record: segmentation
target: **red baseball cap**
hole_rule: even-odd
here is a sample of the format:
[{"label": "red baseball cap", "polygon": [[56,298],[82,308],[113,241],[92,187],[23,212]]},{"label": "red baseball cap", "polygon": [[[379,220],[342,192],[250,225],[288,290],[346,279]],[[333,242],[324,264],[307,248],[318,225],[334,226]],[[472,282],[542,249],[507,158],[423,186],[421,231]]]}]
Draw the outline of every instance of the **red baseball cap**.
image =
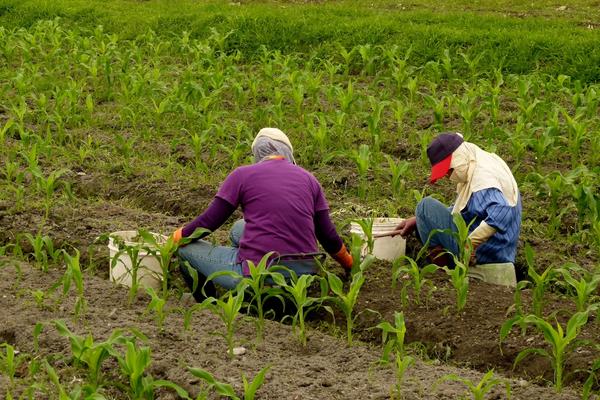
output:
[{"label": "red baseball cap", "polygon": [[427,149],[427,156],[432,166],[431,169],[430,182],[434,183],[438,180],[446,175],[450,168],[452,158],[452,154],[464,141],[463,137],[460,134],[447,132],[439,134],[430,144]]}]

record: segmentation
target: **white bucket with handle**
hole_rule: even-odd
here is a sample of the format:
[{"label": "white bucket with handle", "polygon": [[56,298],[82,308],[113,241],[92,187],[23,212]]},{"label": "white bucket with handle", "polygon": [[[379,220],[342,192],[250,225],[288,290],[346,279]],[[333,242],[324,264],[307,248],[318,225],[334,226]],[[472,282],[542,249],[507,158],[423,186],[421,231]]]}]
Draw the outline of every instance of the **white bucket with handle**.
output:
[{"label": "white bucket with handle", "polygon": [[[120,231],[110,234],[108,244],[110,259],[110,279],[114,282],[131,288],[132,282],[133,266],[137,265],[137,280],[141,287],[159,289],[161,285],[162,277],[162,270],[158,259],[159,253],[155,255],[151,252],[152,248],[150,244],[143,241],[139,236],[138,231]],[[138,256],[135,264],[126,250],[127,247],[138,247],[139,251],[137,255]],[[167,237],[155,233],[151,233],[157,240],[160,243],[167,240]]]},{"label": "white bucket with handle", "polygon": [[[372,232],[374,240],[373,256],[382,260],[393,261],[405,254],[406,244],[406,240],[399,235],[393,236],[386,236],[387,233],[394,231],[397,225],[405,219],[399,218],[374,218]],[[350,226],[350,232],[358,235],[365,239],[366,237],[361,226],[357,222],[352,222]],[[366,255],[367,249],[367,244],[365,243],[362,253]]]}]

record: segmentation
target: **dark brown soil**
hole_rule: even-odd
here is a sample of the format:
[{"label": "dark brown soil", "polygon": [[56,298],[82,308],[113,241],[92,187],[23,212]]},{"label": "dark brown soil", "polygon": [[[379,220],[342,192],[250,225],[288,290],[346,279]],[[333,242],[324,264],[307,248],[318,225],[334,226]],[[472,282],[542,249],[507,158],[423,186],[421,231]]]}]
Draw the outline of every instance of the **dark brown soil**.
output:
[{"label": "dark brown soil", "polygon": [[[535,356],[526,359],[513,370],[513,363],[519,351],[532,347],[545,347],[544,338],[531,328],[524,337],[519,335],[517,327],[503,344],[499,345],[500,326],[514,313],[514,289],[488,284],[474,279],[470,280],[467,305],[459,314],[456,310],[455,293],[445,272],[439,270],[431,279],[435,290],[428,297],[429,288],[423,288],[421,304],[415,304],[413,294],[409,291],[410,305],[403,307],[400,293],[401,281],[395,290],[391,287],[391,264],[377,261],[367,272],[368,278],[359,295],[358,311],[368,309],[377,310],[381,316],[363,312],[364,318],[359,318],[360,335],[363,340],[379,341],[380,331],[368,329],[378,324],[381,318],[393,322],[395,311],[404,311],[407,328],[406,341],[424,345],[426,353],[433,357],[482,371],[493,369],[517,377],[540,382],[552,380],[553,371],[548,360]],[[547,292],[548,303],[543,310],[545,315],[556,313],[561,324],[566,325],[565,316],[571,316],[575,309],[573,301]],[[567,371],[586,370],[600,355],[600,351],[585,347],[578,350],[567,362]],[[600,323],[592,317],[580,334],[580,338],[597,339],[600,335]],[[587,379],[587,373],[578,373],[567,378],[571,383]],[[531,301],[529,290],[524,290],[523,295],[524,306],[528,309]]]},{"label": "dark brown soil", "polygon": [[[106,339],[115,328],[136,328],[148,336],[147,344],[152,350],[152,363],[147,372],[155,378],[170,379],[193,393],[198,392],[200,382],[185,370],[187,366],[201,367],[210,371],[221,381],[230,382],[239,392],[242,386],[241,374],[253,377],[262,367],[271,366],[264,385],[258,392],[258,399],[388,399],[395,378],[391,368],[375,366],[380,354],[380,348],[360,343],[349,349],[342,340],[317,331],[310,331],[307,347],[299,345],[289,326],[268,321],[265,341],[256,344],[254,325],[251,320],[240,318],[236,337],[237,343],[246,346],[247,353],[231,360],[226,356],[224,339],[213,334],[224,330],[220,321],[207,312],[194,314],[191,331],[184,331],[180,314],[170,313],[161,332],[149,317],[143,315],[148,299],[140,295],[132,305],[127,304],[127,290],[95,276],[85,276],[85,288],[88,310],[83,319],[77,320],[72,316],[74,293],[57,306],[52,298],[46,300],[42,310],[34,302],[29,291],[37,289],[47,290],[61,275],[61,271],[56,268],[45,274],[25,264],[20,264],[21,275],[16,274],[15,261],[3,259],[0,271],[0,321],[0,340],[12,344],[22,354],[30,354],[38,358],[52,356],[54,366],[58,371],[62,382],[67,388],[81,381],[85,373],[71,364],[69,341],[59,335],[51,322],[56,319],[64,320],[73,332],[81,335],[89,333],[97,340]],[[408,371],[401,391],[405,399],[454,399],[467,393],[461,383],[440,382],[440,377],[452,373],[477,381],[483,374],[467,369],[461,369],[434,362],[417,361]],[[559,395],[550,389],[519,380],[511,382],[513,399],[577,399],[576,395],[567,390]],[[39,352],[34,351],[32,333],[35,322],[45,323],[45,328],[39,339]],[[120,379],[114,361],[106,360],[102,374],[113,379]],[[105,394],[112,399],[126,398],[121,392],[108,387]],[[487,397],[497,399],[505,398],[504,388],[499,386]],[[173,298],[166,307],[172,309],[190,304],[185,300],[179,301]],[[47,379],[40,372],[35,380],[44,387],[49,387]],[[0,377],[0,394],[4,394],[8,385],[5,377]],[[171,399],[176,395],[169,392],[160,392],[156,398]],[[51,398],[55,395],[39,393],[36,398]],[[24,377],[27,371],[21,368],[16,375]]]},{"label": "dark brown soil", "polygon": [[[448,372],[451,364],[484,372],[492,368],[499,373],[545,385],[553,377],[549,361],[534,357],[528,358],[513,370],[512,364],[518,352],[528,347],[544,347],[543,338],[531,330],[523,338],[515,331],[500,348],[498,341],[500,327],[510,314],[513,301],[513,290],[472,281],[466,309],[456,314],[454,293],[445,274],[441,272],[432,278],[436,289],[427,302],[402,307],[399,288],[391,288],[391,265],[379,261],[368,272],[367,281],[361,292],[357,312],[372,308],[381,315],[365,312],[357,320],[357,336],[368,344],[346,350],[341,341],[315,332],[307,349],[300,348],[287,327],[276,324],[268,326],[274,332],[265,343],[253,348],[254,353],[245,355],[250,361],[227,361],[221,342],[204,332],[191,334],[180,332],[181,318],[172,314],[168,319],[166,333],[159,333],[153,323],[138,320],[147,302],[143,300],[133,307],[126,307],[124,290],[115,288],[101,279],[108,275],[107,251],[103,243],[94,244],[97,237],[110,232],[143,228],[168,233],[188,220],[207,205],[215,193],[199,184],[195,188],[176,181],[168,182],[148,177],[126,178],[120,174],[112,177],[97,175],[80,175],[72,178],[73,187],[80,201],[69,202],[63,199],[52,209],[46,222],[42,212],[33,207],[16,212],[9,203],[0,203],[0,243],[13,242],[15,234],[26,232],[35,234],[42,225],[42,233],[50,235],[56,246],[79,248],[83,262],[96,275],[88,277],[86,296],[91,307],[85,323],[73,325],[80,333],[89,328],[105,338],[115,326],[135,325],[151,336],[151,343],[160,372],[159,376],[184,384],[188,380],[183,363],[210,369],[223,379],[239,383],[239,371],[253,376],[263,365],[274,364],[269,381],[278,369],[278,376],[299,377],[289,383],[280,377],[264,398],[387,398],[394,379],[392,371],[376,369],[373,365],[379,354],[380,332],[371,329],[383,319],[392,321],[394,312],[404,310],[407,323],[407,341],[420,348],[423,356],[433,360],[434,365],[419,364],[412,376],[413,382],[407,385],[406,398],[441,398],[427,390],[437,378]],[[1,321],[8,321],[7,330],[0,332],[0,341],[16,342],[24,352],[31,352],[31,330],[36,321],[69,317],[68,310],[37,310],[28,289],[48,288],[59,277],[55,272],[48,275],[26,272],[20,299],[14,299],[17,288],[7,289],[15,274],[11,268],[5,268],[3,307]],[[567,364],[567,371],[586,370],[599,354],[585,348],[577,351]],[[360,204],[344,203],[343,198],[332,196],[332,209],[340,213],[335,217],[368,212]],[[570,301],[549,295],[547,314],[563,309],[574,310]],[[599,323],[591,320],[582,333],[582,338],[595,339],[599,336]],[[216,350],[200,344],[203,354],[197,351],[186,354],[189,343],[221,343]],[[207,315],[198,325],[218,331],[219,323]],[[566,378],[568,383],[577,387],[587,376],[580,372]],[[444,386],[443,392],[452,398],[463,392],[459,386]],[[250,342],[254,334],[251,322],[242,329],[242,338]],[[228,230],[224,227],[211,236],[216,241],[225,242]],[[178,369],[172,370],[164,366],[172,359],[178,360],[179,352],[186,355],[184,361],[174,363]],[[65,352],[66,341],[60,346],[45,349],[46,353]],[[460,376],[480,377],[477,373],[460,369]],[[26,240],[20,239],[24,253],[32,251]],[[539,253],[549,243],[533,243]],[[323,326],[322,332],[330,333],[328,326],[315,321],[314,326]],[[417,243],[409,242],[408,251],[414,251]],[[347,384],[358,385],[355,392],[346,388]],[[516,262],[522,271],[525,267],[523,259]],[[65,368],[64,375],[75,373]],[[304,361],[297,365],[289,359]],[[268,348],[273,355],[264,355]]]}]

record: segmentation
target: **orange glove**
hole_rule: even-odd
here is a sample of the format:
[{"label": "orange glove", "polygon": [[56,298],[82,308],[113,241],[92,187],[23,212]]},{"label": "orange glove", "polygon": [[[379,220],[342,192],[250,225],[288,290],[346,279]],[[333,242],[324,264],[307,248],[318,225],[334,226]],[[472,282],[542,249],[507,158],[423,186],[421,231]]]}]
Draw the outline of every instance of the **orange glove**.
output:
[{"label": "orange glove", "polygon": [[174,242],[177,243],[182,239],[182,232],[183,228],[180,228],[176,230],[172,235]]},{"label": "orange glove", "polygon": [[352,268],[353,264],[353,260],[352,256],[347,250],[346,246],[343,243],[342,246],[340,250],[336,253],[331,256],[345,269],[349,270]]}]

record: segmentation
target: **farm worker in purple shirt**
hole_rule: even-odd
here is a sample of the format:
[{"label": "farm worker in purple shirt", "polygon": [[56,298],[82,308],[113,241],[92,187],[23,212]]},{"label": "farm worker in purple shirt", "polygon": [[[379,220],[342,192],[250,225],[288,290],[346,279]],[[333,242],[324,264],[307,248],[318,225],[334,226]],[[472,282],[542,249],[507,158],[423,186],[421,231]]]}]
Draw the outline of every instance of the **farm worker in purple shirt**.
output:
[{"label": "farm worker in purple shirt", "polygon": [[514,265],[521,223],[522,209],[520,196],[517,184],[507,164],[495,154],[484,151],[476,145],[465,141],[460,133],[441,133],[428,145],[427,154],[431,164],[430,182],[434,183],[445,176],[457,184],[457,197],[453,206],[448,207],[431,197],[425,198],[418,203],[415,216],[404,221],[396,228],[397,233],[405,237],[416,229],[422,243],[429,241],[431,261],[439,265],[454,265],[446,251],[458,256],[459,250],[455,237],[448,233],[435,233],[430,237],[431,232],[436,229],[448,229],[456,232],[452,214],[460,213],[467,224],[471,223],[469,237],[474,249],[471,263],[482,267],[495,265],[505,270],[511,285],[516,283],[514,276]]},{"label": "farm worker in purple shirt", "polygon": [[[353,261],[330,219],[329,208],[321,186],[315,177],[295,163],[292,144],[281,130],[273,128],[265,128],[260,130],[252,144],[252,151],[255,163],[237,168],[225,179],[209,207],[198,217],[173,234],[175,240],[190,236],[198,227],[213,231],[220,227],[239,206],[245,219],[235,222],[230,233],[231,246],[216,246],[204,240],[197,240],[180,248],[179,255],[198,272],[199,288],[204,284],[203,279],[218,271],[232,271],[240,276],[249,274],[248,261],[258,264],[266,253],[275,252],[273,258],[298,274],[314,274],[318,272],[315,260],[310,254],[318,251],[317,240],[328,253],[346,269],[350,269]],[[221,275],[213,280],[226,289],[233,289],[240,279],[229,275]],[[191,288],[192,278],[186,267],[182,266],[182,274]],[[207,294],[214,289],[209,282],[205,288]]]}]

